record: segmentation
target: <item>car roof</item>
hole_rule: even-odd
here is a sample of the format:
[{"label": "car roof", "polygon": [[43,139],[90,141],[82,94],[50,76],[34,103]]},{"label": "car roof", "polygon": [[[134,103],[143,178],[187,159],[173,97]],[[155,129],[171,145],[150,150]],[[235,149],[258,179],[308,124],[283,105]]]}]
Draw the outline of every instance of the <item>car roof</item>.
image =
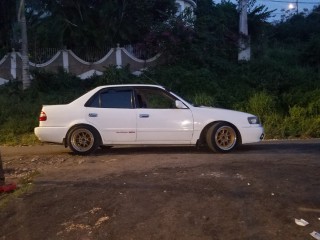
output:
[{"label": "car roof", "polygon": [[148,84],[117,84],[115,85],[108,85],[98,86],[96,89],[96,90],[105,88],[120,87],[154,87],[162,89],[164,89],[166,88],[160,85]]},{"label": "car roof", "polygon": [[158,85],[146,84],[119,84],[115,85],[107,85],[99,86],[93,89],[76,99],[72,102],[69,104],[85,104],[92,95],[102,89],[106,88],[121,87],[153,87],[161,89],[166,90],[163,86]]}]

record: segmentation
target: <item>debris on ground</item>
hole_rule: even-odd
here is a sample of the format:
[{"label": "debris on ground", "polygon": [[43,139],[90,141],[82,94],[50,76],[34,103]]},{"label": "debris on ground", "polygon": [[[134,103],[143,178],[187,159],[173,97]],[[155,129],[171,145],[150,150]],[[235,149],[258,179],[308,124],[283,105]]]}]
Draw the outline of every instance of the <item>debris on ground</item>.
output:
[{"label": "debris on ground", "polygon": [[313,233],[310,233],[311,236],[318,240],[320,240],[320,233],[319,233],[315,231],[311,232]]},{"label": "debris on ground", "polygon": [[6,193],[14,191],[17,188],[16,184],[12,183],[13,184],[5,184],[5,178],[4,173],[2,160],[1,155],[1,151],[0,153],[0,193]]},{"label": "debris on ground", "polygon": [[295,219],[295,223],[300,226],[305,226],[309,224],[306,220],[302,219]]},{"label": "debris on ground", "polygon": [[0,193],[4,192],[5,193],[11,192],[15,190],[16,190],[17,187],[16,184],[12,183],[13,184],[7,184],[0,186]]}]

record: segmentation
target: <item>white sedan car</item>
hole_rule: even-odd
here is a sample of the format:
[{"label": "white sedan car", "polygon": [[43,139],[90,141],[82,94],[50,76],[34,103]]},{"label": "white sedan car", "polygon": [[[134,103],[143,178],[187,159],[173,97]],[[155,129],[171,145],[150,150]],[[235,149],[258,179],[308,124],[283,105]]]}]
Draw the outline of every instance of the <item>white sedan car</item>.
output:
[{"label": "white sedan car", "polygon": [[39,140],[45,142],[51,142],[63,144],[74,152],[83,155],[91,153],[99,147],[121,145],[207,145],[212,151],[225,153],[231,151],[241,144],[259,142],[264,138],[264,130],[256,116],[246,113],[209,107],[196,107],[161,86],[152,85],[133,84],[135,85],[113,85],[97,87],[67,105],[44,105],[39,118],[39,127],[35,127],[35,133]]}]

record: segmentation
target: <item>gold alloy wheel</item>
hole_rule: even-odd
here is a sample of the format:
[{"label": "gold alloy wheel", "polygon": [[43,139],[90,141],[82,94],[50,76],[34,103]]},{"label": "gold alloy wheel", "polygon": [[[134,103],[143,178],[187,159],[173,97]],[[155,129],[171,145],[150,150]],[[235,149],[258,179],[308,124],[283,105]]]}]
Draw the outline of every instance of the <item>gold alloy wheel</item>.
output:
[{"label": "gold alloy wheel", "polygon": [[222,126],[216,131],[215,136],[215,141],[218,148],[225,151],[229,150],[233,148],[237,142],[237,136],[235,131],[232,127],[228,126]]},{"label": "gold alloy wheel", "polygon": [[89,130],[85,128],[79,128],[72,132],[71,138],[71,142],[72,146],[76,151],[80,152],[84,152],[88,151],[93,147],[95,139],[93,133]]}]

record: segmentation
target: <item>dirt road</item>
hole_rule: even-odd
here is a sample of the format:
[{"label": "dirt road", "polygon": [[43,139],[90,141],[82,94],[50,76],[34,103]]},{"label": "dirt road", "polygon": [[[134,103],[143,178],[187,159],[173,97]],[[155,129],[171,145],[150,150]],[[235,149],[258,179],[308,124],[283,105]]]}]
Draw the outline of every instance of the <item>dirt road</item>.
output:
[{"label": "dirt road", "polygon": [[[254,240],[287,239],[313,239],[309,234],[313,231],[320,231],[320,144],[320,140],[305,140],[301,141],[271,141],[243,146],[231,154],[213,154],[207,150],[181,147],[169,148],[114,148],[107,150],[98,150],[94,155],[82,157],[74,155],[62,146],[50,145],[27,147],[0,147],[7,181],[14,181],[34,171],[40,174],[34,179],[33,188],[25,194],[14,199],[8,204],[0,209],[0,239],[34,240],[53,239],[119,239],[123,240],[166,239],[209,239],[250,239]],[[302,227],[295,224],[295,218],[308,220],[309,225]]]}]

